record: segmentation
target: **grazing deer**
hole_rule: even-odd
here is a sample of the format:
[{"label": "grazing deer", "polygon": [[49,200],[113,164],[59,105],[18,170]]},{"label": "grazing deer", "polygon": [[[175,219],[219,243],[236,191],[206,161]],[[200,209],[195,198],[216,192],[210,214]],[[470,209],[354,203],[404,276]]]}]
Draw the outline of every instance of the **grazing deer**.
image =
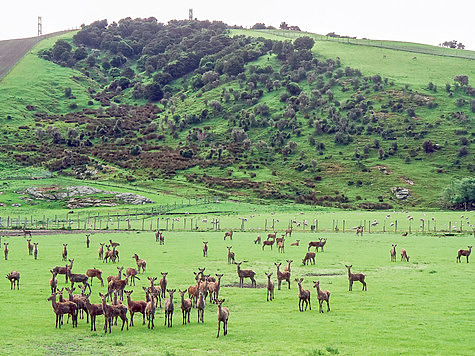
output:
[{"label": "grazing deer", "polygon": [[38,243],[34,243],[34,249],[33,251],[34,259],[37,260],[38,252]]},{"label": "grazing deer", "polygon": [[50,297],[47,300],[52,302],[52,307],[56,315],[56,328],[61,328],[62,322],[62,316],[65,314],[69,314],[72,318],[72,324],[73,328],[77,326],[77,306],[75,303],[68,301],[60,302],[56,302],[56,293],[52,293]]},{"label": "grazing deer", "polygon": [[257,287],[257,284],[254,278],[254,277],[256,273],[252,270],[241,270],[240,265],[243,263],[241,262],[237,263],[236,261],[237,268],[237,272],[240,280],[239,285],[242,289],[243,285],[244,278],[250,278],[251,282],[251,286],[256,287]]},{"label": "grazing deer", "polygon": [[318,249],[321,245],[322,238],[320,238],[319,241],[310,241],[308,245],[308,251],[309,251],[311,247],[315,247],[316,248],[315,251],[318,252]]},{"label": "grazing deer", "polygon": [[10,243],[4,243],[4,256],[5,260],[8,260],[8,255],[9,251],[8,244]]},{"label": "grazing deer", "polygon": [[291,237],[293,228],[291,227],[285,230],[285,236],[289,235],[289,237]]},{"label": "grazing deer", "polygon": [[207,257],[208,255],[208,242],[203,241],[203,257]]},{"label": "grazing deer", "polygon": [[94,268],[92,269],[88,269],[86,272],[86,277],[87,275],[90,279],[91,281],[91,285],[92,287],[93,278],[96,277],[101,283],[101,287],[105,286],[102,278],[102,272],[100,269]]},{"label": "grazing deer", "polygon": [[401,261],[405,261],[404,260],[408,262],[409,262],[409,256],[408,258],[407,253],[405,249],[401,249]]},{"label": "grazing deer", "polygon": [[88,282],[88,276],[87,276],[84,274],[72,274],[71,272],[71,268],[69,267],[67,267],[67,274],[68,278],[71,283],[71,289],[75,288],[74,287],[74,283],[83,283],[84,286],[88,286],[90,293],[91,291],[92,293],[91,288]]},{"label": "grazing deer", "polygon": [[401,235],[404,237],[406,237],[408,234],[408,232],[405,232]]},{"label": "grazing deer", "polygon": [[140,280],[141,279],[137,276],[138,272],[135,268],[132,268],[130,267],[126,269],[126,277],[127,275],[130,279],[129,280],[129,284],[135,286],[135,279],[136,279]]},{"label": "grazing deer", "polygon": [[155,298],[155,306],[157,302],[158,300],[159,302],[159,306],[161,309],[161,295],[162,295],[160,287],[154,285],[154,283],[157,278],[158,277],[148,277],[148,281],[149,280],[151,284],[150,289],[151,297],[154,298]]},{"label": "grazing deer", "polygon": [[273,245],[275,241],[275,239],[271,239],[273,240],[266,240],[262,242],[262,250],[264,250],[265,246],[270,246],[271,250],[273,249]]},{"label": "grazing deer", "polygon": [[185,325],[190,322],[190,313],[192,306],[192,301],[189,297],[185,299],[184,295],[188,291],[184,290],[183,291],[179,289],[179,291],[181,298],[181,305],[183,320],[182,324]]},{"label": "grazing deer", "polygon": [[268,279],[267,286],[267,301],[272,301],[274,298],[274,283],[271,279],[272,273],[265,273]]},{"label": "grazing deer", "polygon": [[31,243],[31,239],[27,239],[27,243],[29,255],[32,255],[33,253],[33,244]]},{"label": "grazing deer", "polygon": [[165,310],[165,326],[172,327],[172,319],[174,310],[173,295],[176,290],[174,289],[170,290],[166,289],[169,294],[169,299],[166,299],[164,308]]},{"label": "grazing deer", "polygon": [[396,262],[396,248],[397,244],[392,244],[392,247],[390,251],[391,258],[391,262]]},{"label": "grazing deer", "polygon": [[362,226],[358,226],[356,229],[356,233],[357,237],[359,235],[363,236],[363,230],[364,230]]},{"label": "grazing deer", "polygon": [[305,256],[302,260],[302,262],[304,265],[308,265],[308,263],[315,265],[315,261],[316,253],[314,252],[307,252]]},{"label": "grazing deer", "polygon": [[205,300],[200,290],[197,303],[198,319],[198,324],[201,320],[202,323],[204,323],[204,315],[205,303],[206,305]]},{"label": "grazing deer", "polygon": [[57,282],[56,273],[52,270],[50,270],[52,277],[50,281],[51,293],[56,293],[57,289]]},{"label": "grazing deer", "polygon": [[360,281],[363,285],[363,291],[367,290],[367,286],[365,280],[365,275],[361,273],[356,274],[352,274],[350,270],[352,266],[352,265],[349,266],[345,265],[348,271],[349,287],[349,291],[352,291],[352,286],[354,281]]},{"label": "grazing deer", "polygon": [[289,272],[290,274],[291,270],[291,263],[294,261],[292,260],[286,260],[288,264],[288,265],[284,267],[284,272]]},{"label": "grazing deer", "polygon": [[287,281],[288,283],[288,287],[290,290],[290,281],[291,273],[289,272],[280,272],[280,269],[281,263],[274,263],[277,268],[278,289],[279,290],[281,290],[281,284],[283,280]]},{"label": "grazing deer", "polygon": [[12,271],[5,277],[10,281],[11,285],[11,289],[15,289],[15,282],[16,284],[16,289],[20,290],[19,289],[19,287],[20,273],[17,271]]},{"label": "grazing deer", "polygon": [[103,260],[104,250],[104,245],[105,245],[104,243],[100,243],[100,246],[98,250],[98,256],[99,260]]},{"label": "grazing deer", "polygon": [[31,231],[27,230],[24,228],[22,229],[24,236],[24,237],[28,236],[32,237]]},{"label": "grazing deer", "polygon": [[115,247],[121,246],[120,245],[120,243],[114,242],[111,241],[113,240],[109,240],[110,244],[110,246],[114,248]]},{"label": "grazing deer", "polygon": [[283,240],[280,242],[278,242],[278,252],[283,253],[285,253],[285,239],[281,239]]},{"label": "grazing deer", "polygon": [[322,307],[324,300],[327,304],[327,312],[331,311],[330,310],[329,304],[330,292],[326,290],[322,291],[319,286],[319,281],[314,282],[314,288],[318,289],[317,290],[317,297],[319,304],[319,312],[322,313],[323,313],[323,309]]},{"label": "grazing deer", "polygon": [[161,291],[161,298],[165,298],[165,293],[167,285],[167,282],[166,277],[168,273],[169,272],[163,273],[162,271],[162,277],[159,282]]},{"label": "grazing deer", "polygon": [[107,329],[109,329],[109,333],[111,333],[112,319],[117,316],[121,318],[122,322],[122,326],[121,331],[123,331],[124,324],[127,324],[127,331],[128,329],[128,320],[126,315],[127,313],[127,307],[121,304],[117,305],[108,305],[106,302],[107,295],[102,295],[104,294],[100,293],[99,294],[102,300],[102,306],[104,317],[105,317],[104,332],[107,333]]},{"label": "grazing deer", "polygon": [[299,299],[299,311],[304,311],[303,307],[305,303],[305,311],[307,310],[307,306],[309,306],[310,311],[311,310],[311,306],[310,291],[308,290],[303,289],[301,284],[303,280],[303,278],[299,278],[301,279],[296,279],[294,280],[298,283],[299,291],[298,295]]},{"label": "grazing deer", "polygon": [[67,261],[67,256],[68,254],[67,249],[67,245],[69,244],[63,244],[62,259],[63,261]]},{"label": "grazing deer", "polygon": [[86,234],[86,247],[89,248],[90,242],[90,234]]},{"label": "grazing deer", "polygon": [[227,327],[229,316],[229,309],[225,307],[222,307],[223,302],[224,304],[225,299],[221,299],[217,301],[218,307],[217,313],[218,321],[218,329],[217,338],[219,338],[220,326],[221,322],[223,322],[223,329],[224,335],[227,335],[228,327]]},{"label": "grazing deer", "polygon": [[261,244],[261,237],[259,234],[256,239],[255,241],[254,239],[254,244]]},{"label": "grazing deer", "polygon": [[125,295],[126,293],[127,300],[127,304],[130,315],[130,325],[134,327],[133,318],[135,313],[141,313],[143,317],[143,324],[141,325],[145,325],[145,319],[147,302],[145,301],[132,301],[131,299],[131,295],[134,291],[128,291],[124,290]]},{"label": "grazing deer", "polygon": [[231,251],[232,246],[229,246],[227,247],[228,251],[228,264],[234,263],[235,261],[235,253]]},{"label": "grazing deer", "polygon": [[68,283],[68,279],[67,268],[72,269],[73,264],[74,260],[74,259],[68,261],[70,262],[69,267],[67,264],[65,267],[57,266],[53,268],[53,270],[57,275],[62,274],[66,275],[65,276],[66,283]]},{"label": "grazing deer", "polygon": [[97,314],[98,315],[103,315],[103,313],[102,304],[91,304],[89,298],[89,296],[86,296],[84,300],[87,310],[88,313],[91,319],[91,331],[96,331],[96,325],[95,323]]},{"label": "grazing deer", "polygon": [[472,246],[468,246],[468,250],[460,249],[458,250],[457,254],[457,258],[456,262],[461,262],[461,256],[466,256],[467,263],[469,263],[469,255],[471,254],[471,250]]},{"label": "grazing deer", "polygon": [[142,272],[145,273],[146,265],[146,261],[144,259],[140,259],[136,253],[132,256],[136,261],[138,271],[140,274],[140,269],[142,269]]},{"label": "grazing deer", "polygon": [[226,240],[226,237],[229,237],[231,241],[233,236],[233,232],[232,230],[228,232],[225,232],[224,236],[224,240]]},{"label": "grazing deer", "polygon": [[299,246],[299,244],[300,240],[296,240],[296,242],[290,244],[290,246]]}]

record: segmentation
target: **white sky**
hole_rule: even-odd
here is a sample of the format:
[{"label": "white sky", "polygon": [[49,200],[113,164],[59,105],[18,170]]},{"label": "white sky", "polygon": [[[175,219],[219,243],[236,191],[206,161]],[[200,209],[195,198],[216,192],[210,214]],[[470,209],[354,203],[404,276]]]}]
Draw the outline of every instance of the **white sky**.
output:
[{"label": "white sky", "polygon": [[474,23],[475,1],[471,0],[373,0],[245,0],[232,1],[219,0],[177,0],[173,1],[154,0],[27,0],[0,0],[0,40],[35,36],[37,32],[37,16],[43,16],[43,34],[71,28],[105,18],[110,22],[126,17],[155,17],[161,22],[165,23],[171,19],[188,19],[188,9],[193,8],[195,17],[199,19],[221,20],[229,24],[251,26],[258,21],[278,27],[281,21],[285,21],[290,25],[298,25],[302,30],[323,34],[333,31],[340,34],[377,39],[398,40],[431,44],[435,45],[446,40],[457,40],[465,44],[467,49],[475,50],[475,28]]}]

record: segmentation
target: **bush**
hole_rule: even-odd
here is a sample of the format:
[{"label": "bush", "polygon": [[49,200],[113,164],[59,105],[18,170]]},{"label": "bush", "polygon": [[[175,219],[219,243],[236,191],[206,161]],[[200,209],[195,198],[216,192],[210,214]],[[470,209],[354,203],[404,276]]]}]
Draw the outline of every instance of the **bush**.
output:
[{"label": "bush", "polygon": [[70,87],[66,87],[64,90],[65,96],[66,97],[68,98],[72,96],[72,89]]},{"label": "bush", "polygon": [[463,98],[457,98],[456,101],[456,106],[458,107],[462,107],[466,104],[466,100]]},{"label": "bush", "polygon": [[139,155],[142,151],[142,150],[141,146],[137,145],[136,145],[130,150],[130,154],[135,156]]}]

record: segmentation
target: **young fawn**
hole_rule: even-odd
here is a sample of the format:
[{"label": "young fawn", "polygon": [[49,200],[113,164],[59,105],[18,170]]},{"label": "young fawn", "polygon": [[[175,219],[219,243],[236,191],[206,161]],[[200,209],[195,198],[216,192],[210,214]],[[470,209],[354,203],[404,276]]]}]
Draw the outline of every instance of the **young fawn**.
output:
[{"label": "young fawn", "polygon": [[229,316],[229,309],[225,307],[222,307],[223,302],[224,304],[225,299],[221,299],[217,301],[218,305],[217,315],[218,319],[218,329],[217,338],[219,338],[220,326],[221,322],[223,322],[223,329],[224,335],[227,335],[228,327],[227,327]]},{"label": "young fawn", "polygon": [[363,291],[367,290],[367,286],[365,280],[365,275],[361,273],[356,274],[352,274],[350,270],[352,266],[352,265],[349,266],[345,265],[348,271],[349,287],[349,291],[352,291],[352,286],[354,281],[360,281],[363,285]]},{"label": "young fawn", "polygon": [[271,279],[272,273],[265,273],[268,279],[267,286],[267,301],[272,301],[274,298],[274,283]]}]

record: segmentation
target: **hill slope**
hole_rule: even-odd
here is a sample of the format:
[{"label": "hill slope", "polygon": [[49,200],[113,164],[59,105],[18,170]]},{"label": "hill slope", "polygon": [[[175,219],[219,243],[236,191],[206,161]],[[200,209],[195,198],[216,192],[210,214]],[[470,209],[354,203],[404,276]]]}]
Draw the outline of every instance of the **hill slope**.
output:
[{"label": "hill slope", "polygon": [[[286,200],[339,207],[384,208],[401,206],[435,207],[441,190],[454,179],[473,175],[474,162],[469,154],[473,133],[470,101],[474,91],[465,81],[474,74],[473,60],[418,53],[414,60],[414,52],[315,40],[310,37],[297,39],[294,44],[281,42],[279,34],[228,29],[223,23],[174,21],[165,26],[151,19],[137,20],[125,19],[112,27],[100,21],[85,28],[74,37],[65,35],[66,41],[42,43],[35,50],[44,60],[29,54],[0,84],[0,98],[10,99],[2,111],[10,116],[4,133],[6,140],[1,150],[10,167],[35,165],[73,176],[90,177],[91,167],[99,167],[100,175],[91,178],[141,181],[148,185],[162,185],[243,197]],[[398,200],[392,191],[394,187],[408,188],[409,199]],[[26,77],[29,81],[32,91],[25,90]],[[235,34],[260,35],[255,38]]]}]

